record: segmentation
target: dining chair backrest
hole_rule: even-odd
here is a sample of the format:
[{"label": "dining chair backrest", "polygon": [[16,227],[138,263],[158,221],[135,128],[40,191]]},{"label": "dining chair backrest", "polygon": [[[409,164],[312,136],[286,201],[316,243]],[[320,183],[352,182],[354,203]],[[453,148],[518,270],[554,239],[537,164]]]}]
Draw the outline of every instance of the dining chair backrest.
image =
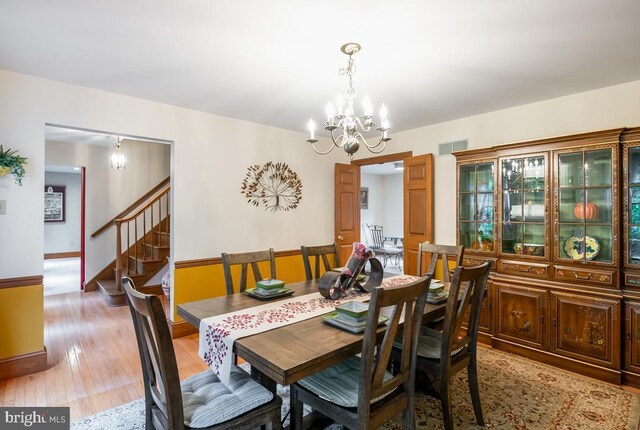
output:
[{"label": "dining chair backrest", "polygon": [[383,226],[371,224],[367,224],[370,232],[372,244],[374,249],[384,249],[384,239]]},{"label": "dining chair backrest", "polygon": [[122,284],[129,300],[129,305],[134,325],[142,367],[145,392],[146,410],[150,412],[151,416],[147,416],[147,426],[151,421],[155,423],[154,428],[184,429],[184,415],[179,375],[173,345],[161,301],[157,296],[144,294],[136,291],[133,281],[127,277],[122,277]]},{"label": "dining chair backrest", "polygon": [[[395,414],[403,411],[405,405],[412,415],[415,384],[416,350],[425,303],[431,278],[427,276],[407,284],[390,287],[377,287],[372,291],[363,340],[362,363],[358,397],[358,410],[359,420],[369,420],[369,416],[372,400],[385,395],[401,387],[395,394],[398,398],[394,402]],[[399,366],[392,378],[385,378],[394,343],[398,339],[402,339],[403,349]],[[378,336],[380,310],[387,307],[391,313],[382,341],[380,341]],[[371,423],[371,428],[376,428],[384,423]],[[405,319],[401,328],[401,317]]]},{"label": "dining chair backrest", "polygon": [[[458,246],[450,245],[439,245],[426,242],[421,242],[418,247],[418,252],[417,275],[422,276],[428,273],[433,277],[439,257],[442,263],[443,281],[450,282],[450,261],[454,261],[456,267],[461,266],[463,261],[464,249],[463,245]],[[430,259],[427,258],[425,254],[430,254]],[[429,263],[427,267],[427,260]]]},{"label": "dining chair backrest", "polygon": [[452,357],[452,352],[462,350],[462,355],[466,353],[475,354],[481,308],[491,267],[488,261],[478,266],[472,267],[459,266],[455,269],[449,290],[443,329],[441,355],[441,367],[446,368]]},{"label": "dining chair backrest", "polygon": [[[222,253],[221,255],[225,280],[227,295],[231,295],[237,292],[245,292],[247,285],[248,267],[250,264],[255,282],[264,279],[260,271],[258,264],[260,262],[269,262],[270,274],[270,279],[276,279],[275,252],[271,247],[269,250],[243,253]],[[239,289],[235,291],[233,282],[231,266],[241,264],[241,271],[239,285]]]},{"label": "dining chair backrest", "polygon": [[[306,277],[307,281],[320,278],[321,273],[320,270],[320,261],[322,261],[324,268],[324,272],[329,271],[333,268],[340,267],[340,262],[338,250],[336,243],[328,245],[312,246],[301,246],[301,249]],[[314,270],[312,273],[310,257],[314,257]],[[328,256],[333,255],[333,266],[331,265]]]}]

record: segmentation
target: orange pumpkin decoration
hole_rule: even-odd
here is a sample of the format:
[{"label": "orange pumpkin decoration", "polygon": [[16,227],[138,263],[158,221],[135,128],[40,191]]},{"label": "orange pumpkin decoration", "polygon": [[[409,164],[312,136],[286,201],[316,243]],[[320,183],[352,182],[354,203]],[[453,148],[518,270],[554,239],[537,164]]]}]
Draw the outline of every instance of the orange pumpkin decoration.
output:
[{"label": "orange pumpkin decoration", "polygon": [[588,219],[586,220],[593,219],[597,214],[598,206],[591,202],[587,202],[586,205],[581,202],[577,203],[574,209],[574,214],[576,218],[581,219]]}]

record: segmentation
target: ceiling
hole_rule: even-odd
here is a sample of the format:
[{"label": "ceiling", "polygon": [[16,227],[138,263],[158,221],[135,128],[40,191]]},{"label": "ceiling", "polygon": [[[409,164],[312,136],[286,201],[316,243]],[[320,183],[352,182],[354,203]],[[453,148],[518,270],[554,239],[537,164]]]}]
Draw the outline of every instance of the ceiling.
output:
[{"label": "ceiling", "polygon": [[100,2],[81,0],[0,0],[0,68],[303,132],[310,116],[321,122],[327,102],[346,90],[346,78],[338,76],[337,69],[346,65],[346,58],[338,49],[344,42],[355,41],[363,45],[356,57],[355,88],[361,96],[367,94],[375,106],[386,103],[393,132],[513,106],[640,79],[640,0],[629,0],[444,1],[432,0],[401,1],[357,0],[346,1],[269,0],[204,1],[113,0]]},{"label": "ceiling", "polygon": [[110,147],[114,147],[117,141],[117,136],[113,135],[61,127],[49,126],[45,126],[45,140],[50,141],[87,144]]},{"label": "ceiling", "polygon": [[58,173],[65,173],[80,174],[80,167],[76,166],[59,165],[45,164],[45,172]]},{"label": "ceiling", "polygon": [[360,171],[362,174],[381,175],[392,175],[396,174],[400,175],[403,174],[403,170],[396,169],[396,164],[402,165],[402,162],[391,162],[389,163],[377,164],[371,165],[367,165],[361,166]]}]

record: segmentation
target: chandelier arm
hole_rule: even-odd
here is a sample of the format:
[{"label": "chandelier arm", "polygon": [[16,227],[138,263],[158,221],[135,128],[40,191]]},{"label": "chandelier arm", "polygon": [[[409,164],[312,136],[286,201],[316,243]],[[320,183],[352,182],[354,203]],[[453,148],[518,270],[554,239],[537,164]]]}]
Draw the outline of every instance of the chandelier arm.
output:
[{"label": "chandelier arm", "polygon": [[383,141],[382,137],[376,144],[372,145],[369,144],[364,136],[359,132],[358,132],[354,135],[361,140],[368,149],[373,149],[379,146]]},{"label": "chandelier arm", "polygon": [[333,142],[336,147],[342,148],[345,142],[345,135],[344,133],[339,135],[337,141],[334,136],[334,132],[332,129],[331,133],[331,137]]},{"label": "chandelier arm", "polygon": [[366,132],[370,131],[374,126],[375,128],[375,123],[372,122],[367,124],[363,124],[361,118],[357,116],[353,116],[352,121],[358,125],[362,130]]},{"label": "chandelier arm", "polygon": [[311,142],[311,146],[314,151],[315,152],[320,155],[325,155],[330,153],[336,146],[337,145],[333,144],[329,147],[329,149],[325,151],[321,151],[316,148],[315,143],[317,142]]},{"label": "chandelier arm", "polygon": [[[377,154],[381,153],[385,150],[387,142],[383,139],[381,138],[379,142],[375,145],[371,147],[372,146],[367,146],[367,149],[371,152],[375,154]],[[382,145],[380,149],[379,150],[375,150],[375,148],[379,146],[382,142]]]}]

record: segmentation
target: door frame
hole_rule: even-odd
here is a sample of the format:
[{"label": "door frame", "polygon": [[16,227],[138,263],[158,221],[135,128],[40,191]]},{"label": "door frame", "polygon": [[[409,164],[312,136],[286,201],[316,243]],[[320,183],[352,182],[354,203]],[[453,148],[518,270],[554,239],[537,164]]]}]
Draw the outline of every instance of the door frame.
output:
[{"label": "door frame", "polygon": [[[350,164],[358,167],[358,183],[360,183],[361,173],[361,167],[369,165],[382,164],[393,162],[403,161],[406,157],[407,158],[413,157],[413,151],[404,151],[406,152],[401,152],[389,154],[367,158],[352,160]],[[362,229],[361,225],[359,225],[358,231],[358,235],[357,240],[361,241],[360,233]],[[358,223],[361,224],[360,215],[358,215]],[[403,216],[403,227],[405,222]]]}]

